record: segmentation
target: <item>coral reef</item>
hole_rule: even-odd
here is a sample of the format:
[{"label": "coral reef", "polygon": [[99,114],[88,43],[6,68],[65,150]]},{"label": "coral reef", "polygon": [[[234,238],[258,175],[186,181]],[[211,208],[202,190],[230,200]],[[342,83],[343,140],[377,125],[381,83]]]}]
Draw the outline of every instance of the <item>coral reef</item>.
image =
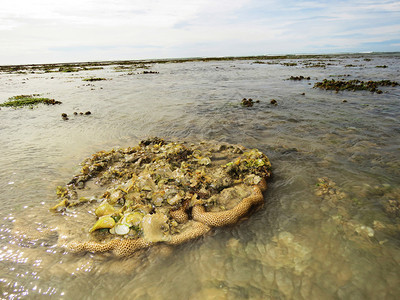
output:
[{"label": "coral reef", "polygon": [[[111,252],[118,256],[128,256],[139,250],[160,243],[171,245],[177,245],[205,234],[213,227],[232,225],[249,215],[264,203],[263,193],[267,188],[265,179],[270,177],[271,166],[267,157],[256,149],[246,149],[240,146],[202,142],[198,144],[168,143],[158,138],[152,138],[141,142],[138,146],[130,148],[97,152],[83,162],[81,171],[65,186],[59,186],[56,191],[60,202],[50,209],[54,212],[67,212],[84,206],[96,214],[97,220],[89,231],[93,239],[89,241],[73,241],[66,246],[72,252],[88,251],[93,252]],[[101,197],[89,196],[96,189],[101,193]]]}]

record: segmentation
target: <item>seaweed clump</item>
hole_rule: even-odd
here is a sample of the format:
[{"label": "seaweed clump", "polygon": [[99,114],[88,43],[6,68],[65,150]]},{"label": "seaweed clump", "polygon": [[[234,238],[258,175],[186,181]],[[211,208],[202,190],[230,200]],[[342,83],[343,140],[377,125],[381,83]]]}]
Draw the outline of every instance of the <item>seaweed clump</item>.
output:
[{"label": "seaweed clump", "polygon": [[106,78],[92,77],[91,78],[87,78],[83,79],[83,81],[87,81],[91,82],[96,81],[101,81],[106,80]]},{"label": "seaweed clump", "polygon": [[297,66],[298,64],[294,62],[284,62],[286,63],[282,63],[282,65],[287,66]]},{"label": "seaweed clump", "polygon": [[[90,210],[96,215],[96,220],[91,228],[87,228],[94,238],[95,242],[76,242],[69,248],[73,251],[103,251],[100,245],[107,245],[106,251],[118,248],[118,255],[124,256],[140,248],[147,247],[153,243],[162,242],[169,244],[178,244],[205,233],[212,227],[233,224],[263,203],[262,191],[266,189],[265,181],[271,174],[271,165],[267,157],[257,149],[247,149],[236,145],[203,143],[187,145],[183,143],[168,142],[158,138],[143,140],[138,146],[121,149],[97,152],[83,162],[81,172],[73,177],[67,185],[57,187],[58,204],[50,209],[55,212],[62,212],[88,205]],[[92,195],[95,190],[102,193],[97,196]],[[129,241],[120,240],[121,236]]]},{"label": "seaweed clump", "polygon": [[157,71],[150,71],[152,70],[148,71],[146,70],[141,73],[143,74],[159,74],[159,72]]},{"label": "seaweed clump", "polygon": [[312,79],[310,77],[298,76],[290,76],[292,77],[288,78],[288,80],[300,81],[303,80],[308,80]]},{"label": "seaweed clump", "polygon": [[38,93],[33,95],[20,95],[11,97],[5,102],[0,104],[0,106],[5,107],[11,107],[16,108],[26,106],[30,106],[32,107],[41,103],[48,105],[52,105],[61,104],[62,102],[54,100],[54,99],[38,97]]},{"label": "seaweed clump", "polygon": [[329,80],[325,78],[322,82],[318,82],[314,84],[314,88],[318,88],[326,90],[333,90],[337,91],[349,90],[353,91],[362,90],[366,90],[371,92],[375,92],[380,95],[383,91],[377,88],[380,86],[390,86],[394,87],[399,85],[399,83],[394,81],[387,80],[375,81],[369,81],[351,80],[347,81],[343,80],[337,80],[333,79]]}]

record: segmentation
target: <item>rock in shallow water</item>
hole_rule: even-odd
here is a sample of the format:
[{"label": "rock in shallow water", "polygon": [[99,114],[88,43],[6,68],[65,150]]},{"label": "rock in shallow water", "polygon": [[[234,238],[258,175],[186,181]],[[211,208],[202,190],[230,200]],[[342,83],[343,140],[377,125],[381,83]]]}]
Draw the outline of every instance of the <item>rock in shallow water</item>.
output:
[{"label": "rock in shallow water", "polygon": [[[75,242],[72,250],[93,251],[107,251],[119,248],[118,244],[131,245],[128,252],[160,242],[179,244],[207,232],[209,228],[234,224],[263,204],[263,192],[266,188],[265,180],[270,176],[271,165],[267,157],[257,149],[246,149],[241,146],[203,142],[189,146],[183,143],[168,143],[161,139],[156,138],[143,141],[137,146],[124,149],[97,152],[83,162],[81,173],[75,176],[59,195],[63,204],[58,211],[72,208],[78,211],[86,208],[77,199],[84,193],[91,192],[87,185],[98,190],[103,189],[99,207],[95,208],[96,216],[103,220],[107,220],[107,226],[97,225],[91,228],[90,233],[100,229],[110,228],[110,231],[95,236],[95,242]],[[127,219],[134,214],[141,217],[133,223]],[[131,239],[120,242],[114,238],[119,235]],[[95,244],[103,241],[108,245],[102,244],[97,249]],[[187,223],[191,219],[197,222]],[[127,253],[124,249],[123,256]]]}]

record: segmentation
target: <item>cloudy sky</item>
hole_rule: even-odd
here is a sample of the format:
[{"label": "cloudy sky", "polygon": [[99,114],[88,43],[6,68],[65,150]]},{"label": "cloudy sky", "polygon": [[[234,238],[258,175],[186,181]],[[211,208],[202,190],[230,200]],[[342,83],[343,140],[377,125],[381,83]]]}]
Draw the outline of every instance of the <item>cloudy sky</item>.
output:
[{"label": "cloudy sky", "polygon": [[400,51],[400,1],[334,0],[163,0],[12,0],[3,0],[0,10],[0,65],[17,64],[154,58],[213,56],[238,56],[272,54],[325,53],[377,51]]}]

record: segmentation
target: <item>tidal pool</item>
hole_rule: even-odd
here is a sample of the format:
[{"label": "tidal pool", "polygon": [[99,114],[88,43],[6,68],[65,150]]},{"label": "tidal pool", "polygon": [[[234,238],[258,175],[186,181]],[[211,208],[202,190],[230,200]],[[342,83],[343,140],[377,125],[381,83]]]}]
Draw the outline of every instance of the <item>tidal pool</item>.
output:
[{"label": "tidal pool", "polygon": [[[400,54],[364,54],[267,60],[190,61],[179,63],[150,63],[148,69],[118,68],[118,63],[98,69],[66,73],[61,72],[47,73],[39,71],[23,74],[4,72],[0,74],[0,103],[14,96],[35,94],[61,101],[62,105],[17,109],[1,108],[0,113],[0,205],[0,293],[6,299],[30,298],[197,299],[262,299],[396,299],[400,292],[400,87],[382,87],[382,94],[365,91],[327,91],[313,88],[315,83],[324,79],[388,80],[400,82]],[[263,208],[244,221],[234,226],[214,229],[205,236],[173,248],[157,247],[124,259],[100,254],[72,254],[56,244],[59,232],[87,230],[82,222],[60,223],[60,216],[48,210],[57,203],[56,187],[67,183],[80,169],[79,163],[97,151],[137,145],[141,140],[153,136],[179,141],[198,142],[203,140],[239,144],[247,148],[257,148],[268,156],[273,168]],[[241,107],[242,98],[257,100],[252,107]],[[287,80],[292,76],[304,76],[303,80]],[[100,81],[83,81],[88,78],[106,78]],[[62,113],[68,114],[68,120],[63,120]],[[278,105],[270,104],[274,98]]]}]

